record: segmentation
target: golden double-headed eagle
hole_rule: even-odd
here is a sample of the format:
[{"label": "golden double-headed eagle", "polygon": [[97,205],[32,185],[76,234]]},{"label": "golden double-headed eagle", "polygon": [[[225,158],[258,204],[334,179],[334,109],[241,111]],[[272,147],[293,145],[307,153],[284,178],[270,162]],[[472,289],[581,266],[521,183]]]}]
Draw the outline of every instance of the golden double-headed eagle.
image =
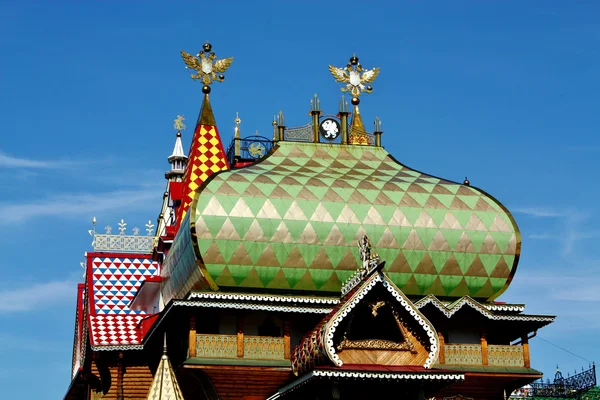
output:
[{"label": "golden double-headed eagle", "polygon": [[217,59],[216,55],[212,52],[207,55],[203,52],[198,53],[195,57],[181,49],[181,55],[187,67],[188,68],[196,71],[197,73],[191,75],[192,79],[200,79],[204,85],[209,85],[213,83],[213,81],[223,82],[224,78],[223,74],[229,67],[232,63],[233,57],[221,59]]},{"label": "golden double-headed eagle", "polygon": [[380,72],[380,68],[374,68],[370,70],[363,68],[360,63],[356,62],[356,64],[349,63],[345,68],[339,68],[329,65],[329,69],[336,81],[347,84],[345,88],[341,88],[342,92],[349,92],[354,97],[359,97],[362,92],[367,93],[372,93],[372,88],[369,84],[373,82]]}]

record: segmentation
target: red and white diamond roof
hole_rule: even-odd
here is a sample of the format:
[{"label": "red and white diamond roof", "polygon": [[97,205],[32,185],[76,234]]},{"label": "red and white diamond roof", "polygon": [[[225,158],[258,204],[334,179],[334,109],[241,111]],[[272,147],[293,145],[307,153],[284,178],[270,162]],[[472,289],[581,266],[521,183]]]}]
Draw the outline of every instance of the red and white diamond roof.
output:
[{"label": "red and white diamond roof", "polygon": [[146,312],[129,309],[129,303],[134,297],[141,283],[148,277],[158,275],[158,265],[148,257],[139,255],[124,255],[124,256],[88,254],[88,272],[89,314],[91,345],[95,347],[100,346],[133,346],[140,345],[143,338],[139,326],[140,321],[146,317]]}]

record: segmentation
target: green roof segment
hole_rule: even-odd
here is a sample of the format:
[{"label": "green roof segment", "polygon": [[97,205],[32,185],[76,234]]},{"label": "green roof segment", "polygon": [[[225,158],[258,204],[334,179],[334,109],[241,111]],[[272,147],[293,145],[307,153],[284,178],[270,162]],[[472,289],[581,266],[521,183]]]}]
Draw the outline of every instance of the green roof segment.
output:
[{"label": "green roof segment", "polygon": [[489,195],[475,188],[447,181],[420,173],[398,163],[381,147],[334,145],[310,143],[279,142],[268,158],[249,167],[218,173],[198,191],[191,209],[199,262],[209,274],[208,281],[226,287],[321,291],[338,291],[342,282],[359,266],[357,240],[367,233],[386,265],[385,270],[396,285],[408,295],[433,295],[445,297],[469,295],[482,299],[494,299],[506,288],[515,272],[520,246],[520,235],[512,217],[504,207]]}]

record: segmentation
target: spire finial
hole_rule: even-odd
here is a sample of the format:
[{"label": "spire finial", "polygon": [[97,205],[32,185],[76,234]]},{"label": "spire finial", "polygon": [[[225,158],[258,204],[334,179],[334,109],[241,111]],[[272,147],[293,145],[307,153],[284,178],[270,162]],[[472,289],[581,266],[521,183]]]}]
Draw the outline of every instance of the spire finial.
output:
[{"label": "spire finial", "polygon": [[466,176],[465,177],[465,178],[463,182],[464,185],[469,186],[470,184],[470,182]]},{"label": "spire finial", "polygon": [[329,69],[336,80],[338,82],[346,84],[346,86],[341,88],[341,92],[349,92],[353,96],[352,103],[357,106],[360,101],[358,98],[362,93],[371,93],[373,89],[370,84],[374,81],[380,72],[380,68],[374,68],[370,70],[364,69],[358,61],[358,57],[354,54],[345,68],[339,68],[329,65]]},{"label": "spire finial", "polygon": [[239,117],[239,113],[237,111],[236,113],[236,117],[234,121],[235,122],[234,137],[238,139],[241,138],[240,127],[240,125],[242,121]]},{"label": "spire finial", "polygon": [[225,77],[223,73],[227,70],[233,61],[233,57],[218,59],[212,49],[212,45],[207,41],[200,52],[194,56],[182,50],[181,51],[181,55],[186,65],[186,68],[192,70],[190,75],[192,79],[201,81],[204,85],[202,89],[204,94],[208,94],[211,90],[210,86],[214,81],[223,82]]},{"label": "spire finial", "polygon": [[167,335],[165,331],[164,335],[163,346],[163,356],[167,356]]},{"label": "spire finial", "polygon": [[186,127],[183,123],[182,121],[186,119],[181,115],[177,115],[177,117],[174,121],[174,125],[173,126],[176,131],[181,132],[181,131],[186,129]]}]

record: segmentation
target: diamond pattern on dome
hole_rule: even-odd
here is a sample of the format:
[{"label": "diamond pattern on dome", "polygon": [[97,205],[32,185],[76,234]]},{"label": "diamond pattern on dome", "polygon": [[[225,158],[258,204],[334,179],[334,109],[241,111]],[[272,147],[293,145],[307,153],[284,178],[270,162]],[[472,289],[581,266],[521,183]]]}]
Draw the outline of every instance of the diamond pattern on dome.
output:
[{"label": "diamond pattern on dome", "polygon": [[434,294],[440,296],[490,298],[502,291],[512,276],[520,246],[520,237],[510,214],[495,200],[477,189],[426,175],[399,164],[382,148],[355,146],[334,146],[281,142],[271,156],[262,162],[247,168],[219,174],[200,193],[195,206],[195,228],[202,261],[218,286],[331,291],[339,291],[341,285],[358,267],[357,240],[367,233],[386,266],[386,274],[408,295]]}]

